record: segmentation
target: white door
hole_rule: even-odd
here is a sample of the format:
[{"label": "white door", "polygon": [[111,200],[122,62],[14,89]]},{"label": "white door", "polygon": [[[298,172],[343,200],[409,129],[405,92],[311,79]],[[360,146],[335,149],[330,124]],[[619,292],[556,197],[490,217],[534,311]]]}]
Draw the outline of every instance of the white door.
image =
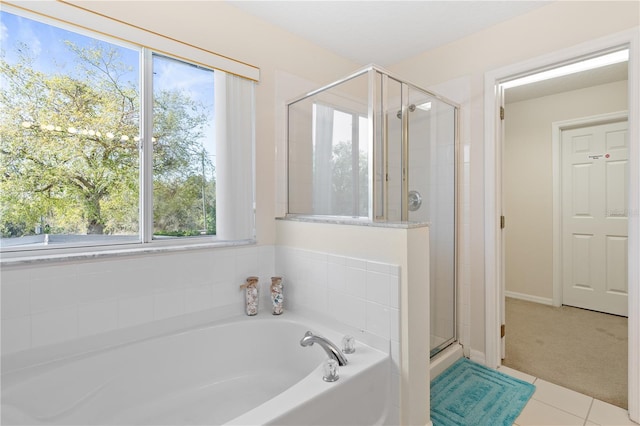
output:
[{"label": "white door", "polygon": [[625,121],[562,131],[562,256],[563,304],[619,315],[627,316],[627,210],[628,146],[627,122]]}]

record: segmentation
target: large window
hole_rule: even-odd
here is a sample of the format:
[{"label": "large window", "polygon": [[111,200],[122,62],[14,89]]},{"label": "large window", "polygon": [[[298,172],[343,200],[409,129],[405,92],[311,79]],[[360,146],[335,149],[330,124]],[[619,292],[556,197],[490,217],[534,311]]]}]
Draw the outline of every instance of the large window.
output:
[{"label": "large window", "polygon": [[216,233],[215,208],[216,202],[214,116],[214,84],[213,71],[194,66],[177,60],[153,54],[153,232],[154,236],[175,236],[212,235]]},{"label": "large window", "polygon": [[[2,50],[0,60],[1,93],[0,98],[0,243],[7,250],[129,243],[147,243],[158,240],[192,237],[202,240],[219,234],[216,219],[216,163],[216,119],[215,108],[218,91],[214,84],[214,74],[223,73],[145,49],[38,21],[1,10]],[[243,125],[254,125],[248,119]]]}]

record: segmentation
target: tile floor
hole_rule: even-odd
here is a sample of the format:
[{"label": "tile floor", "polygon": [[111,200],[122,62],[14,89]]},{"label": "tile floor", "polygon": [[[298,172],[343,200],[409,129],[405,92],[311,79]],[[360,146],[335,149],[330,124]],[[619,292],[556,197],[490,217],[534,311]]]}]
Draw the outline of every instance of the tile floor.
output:
[{"label": "tile floor", "polygon": [[592,426],[596,425],[607,426],[638,425],[629,420],[626,410],[593,398],[506,367],[502,366],[499,371],[536,385],[536,391],[514,424],[518,426],[531,426],[554,425],[569,426],[573,425],[586,426]]}]

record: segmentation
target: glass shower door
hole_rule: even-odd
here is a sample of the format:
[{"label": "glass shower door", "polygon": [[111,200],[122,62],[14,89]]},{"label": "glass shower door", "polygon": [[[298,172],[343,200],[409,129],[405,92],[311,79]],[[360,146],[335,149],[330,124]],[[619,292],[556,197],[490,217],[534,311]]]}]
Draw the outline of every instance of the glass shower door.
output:
[{"label": "glass shower door", "polygon": [[455,156],[455,108],[420,89],[409,87],[408,96],[408,190],[407,205],[410,222],[428,222],[430,238],[430,285],[431,357],[456,340],[456,328],[455,239]]}]

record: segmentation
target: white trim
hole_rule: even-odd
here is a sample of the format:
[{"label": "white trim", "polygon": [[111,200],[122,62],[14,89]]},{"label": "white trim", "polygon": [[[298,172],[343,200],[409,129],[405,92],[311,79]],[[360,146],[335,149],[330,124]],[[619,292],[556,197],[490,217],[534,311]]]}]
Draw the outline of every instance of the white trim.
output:
[{"label": "white trim", "polygon": [[505,297],[527,301],[546,305],[553,306],[553,299],[537,296],[516,292],[509,291],[505,291]]},{"label": "white trim", "polygon": [[207,50],[134,25],[90,10],[78,5],[61,0],[55,1],[39,1],[18,0],[8,3],[3,1],[2,8],[12,13],[18,13],[22,10],[34,13],[44,18],[69,24],[82,30],[90,32],[93,38],[96,32],[125,42],[152,49],[156,52],[166,54],[187,61],[240,76],[255,81],[259,81],[260,75],[260,68]]},{"label": "white trim", "polygon": [[552,302],[553,306],[561,306],[563,299],[561,253],[562,247],[562,239],[561,235],[562,229],[562,210],[561,205],[562,201],[561,182],[561,150],[562,132],[568,129],[609,123],[622,121],[628,119],[628,111],[620,111],[611,113],[554,122],[552,124],[552,171],[553,193],[552,197],[553,211],[553,221],[552,234],[553,246],[552,251],[553,255],[552,278],[553,297]]},{"label": "white trim", "polygon": [[640,26],[546,55],[491,71],[485,73],[484,133],[485,235],[485,352],[488,365],[492,367],[500,365],[499,310],[501,298],[498,277],[500,255],[501,251],[499,235],[498,219],[501,203],[501,195],[497,190],[501,178],[496,144],[498,140],[497,109],[497,89],[499,83],[516,76],[525,74],[534,70],[569,62],[577,58],[618,47],[628,45],[630,50],[628,79],[629,125],[629,224],[628,261],[629,303],[628,377],[629,389],[629,417],[636,422],[640,421],[640,332],[640,264],[637,260],[640,256],[640,126],[638,119],[640,115]]},{"label": "white trim", "polygon": [[429,370],[430,374],[430,381],[432,381],[441,374],[458,360],[463,357],[463,349],[462,345],[458,343],[454,343],[440,352],[430,360]]},{"label": "white trim", "polygon": [[484,115],[485,127],[484,144],[485,222],[484,230],[485,240],[485,357],[490,363],[490,368],[495,368],[501,365],[501,340],[498,333],[501,327],[500,300],[500,282],[499,278],[501,250],[499,245],[500,237],[499,218],[501,210],[500,192],[496,191],[502,176],[497,159],[499,152],[495,144],[498,139],[500,98],[497,84],[500,74],[495,71],[485,74],[485,84]]},{"label": "white trim", "polygon": [[632,261],[628,262],[629,302],[629,315],[628,319],[629,339],[628,372],[629,414],[632,421],[640,422],[640,365],[638,361],[640,357],[640,264],[638,260],[640,256],[640,123],[638,119],[640,115],[640,30],[637,26],[633,31],[627,33],[630,46],[629,77],[629,124],[629,197],[628,203],[629,213],[629,227],[628,258]]},{"label": "white trim", "polygon": [[470,360],[482,365],[487,365],[487,361],[484,353],[480,351],[476,350],[471,350],[470,353]]}]

